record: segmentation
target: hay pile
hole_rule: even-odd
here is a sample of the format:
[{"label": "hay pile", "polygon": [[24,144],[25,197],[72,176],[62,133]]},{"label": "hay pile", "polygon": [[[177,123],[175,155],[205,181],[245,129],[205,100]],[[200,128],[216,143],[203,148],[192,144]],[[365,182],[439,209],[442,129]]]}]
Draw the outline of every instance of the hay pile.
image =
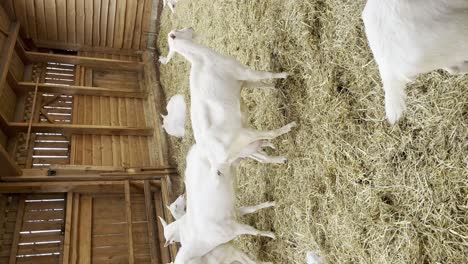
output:
[{"label": "hay pile", "polygon": [[[242,237],[237,242],[253,256],[276,263],[305,263],[305,252],[311,250],[318,252],[330,263],[464,263],[468,257],[468,211],[467,134],[468,98],[466,94],[468,76],[451,77],[441,70],[422,76],[408,88],[408,112],[398,127],[391,127],[384,119],[383,94],[376,66],[366,41],[360,17],[365,1],[320,0],[300,1],[270,0],[183,0],[177,5],[177,14],[173,17],[167,9],[163,11],[158,47],[165,56],[167,52],[167,33],[174,28],[193,26],[200,36],[198,41],[222,53],[231,55],[252,68],[259,70],[287,71],[294,75],[285,80],[276,81],[278,90],[261,89],[244,91],[243,96],[248,106],[252,125],[260,129],[277,128],[291,121],[297,121],[299,125],[293,132],[275,141],[279,153],[289,156],[288,165],[264,165],[251,161],[244,161],[240,170],[239,205],[248,205],[275,199],[279,205],[275,210],[267,209],[244,220],[260,229],[272,229],[279,237],[274,241],[262,238]],[[168,98],[177,93],[188,95],[189,64],[178,54],[174,61],[160,69],[162,86]],[[181,172],[185,169],[185,154],[194,140],[189,134],[184,140],[171,139],[172,151]]]}]

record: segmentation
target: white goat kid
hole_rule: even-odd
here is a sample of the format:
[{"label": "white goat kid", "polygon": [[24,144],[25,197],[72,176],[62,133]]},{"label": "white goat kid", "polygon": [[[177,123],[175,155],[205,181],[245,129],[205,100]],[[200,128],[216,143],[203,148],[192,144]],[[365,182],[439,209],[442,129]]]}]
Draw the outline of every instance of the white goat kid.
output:
[{"label": "white goat kid", "polygon": [[186,206],[185,195],[180,195],[171,205],[167,206],[172,215],[176,220],[180,219],[184,214],[185,216]]},{"label": "white goat kid", "polygon": [[235,199],[236,179],[234,167],[228,172],[220,176],[216,174],[211,173],[210,164],[205,157],[203,152],[199,145],[193,145],[187,156],[187,167],[185,173],[185,178],[187,205],[186,214],[178,220],[165,227],[165,237],[174,240],[179,238],[182,246],[179,251],[175,260],[175,264],[188,264],[190,260],[194,260],[203,256],[217,247],[230,241],[240,235],[257,235],[275,238],[274,233],[267,231],[260,231],[248,225],[242,224],[236,221],[238,212],[235,208]]},{"label": "white goat kid", "polygon": [[172,13],[175,13],[175,8],[178,1],[179,0],[163,0],[163,6],[166,6],[167,5],[170,9]]},{"label": "white goat kid", "polygon": [[[170,50],[167,58],[160,57],[160,62],[164,64],[168,63],[177,51],[192,63],[190,78],[191,106],[191,118],[195,141],[209,146],[214,142],[202,141],[206,139],[215,140],[223,143],[218,145],[222,152],[214,152],[209,157],[215,168],[217,163],[229,163],[242,156],[250,156],[255,159],[263,162],[278,163],[285,163],[285,157],[270,157],[259,149],[269,143],[263,140],[268,140],[288,132],[296,123],[291,123],[278,130],[263,132],[259,132],[246,128],[245,121],[241,109],[241,98],[240,94],[242,86],[247,87],[260,87],[266,85],[260,80],[275,78],[287,78],[287,73],[275,73],[254,71],[241,64],[234,59],[220,54],[204,46],[192,42],[193,28],[186,28],[181,30],[175,30],[169,33],[168,38]],[[220,162],[214,162],[213,156],[222,157]],[[239,144],[234,147],[232,142]],[[214,138],[207,134],[218,136]],[[227,155],[218,155],[223,152]],[[224,138],[218,138],[222,134]]]},{"label": "white goat kid", "polygon": [[166,108],[168,113],[166,116],[162,115],[163,121],[163,127],[166,131],[169,134],[176,137],[183,137],[185,133],[186,110],[186,106],[183,95],[174,95],[169,101]]},{"label": "white goat kid", "polygon": [[391,124],[395,124],[402,116],[406,108],[405,99],[405,85],[419,74],[438,69],[445,69],[452,73],[468,73],[468,1],[462,0],[368,0],[362,15],[368,40],[378,66],[382,80],[385,93],[385,106],[387,118]]}]

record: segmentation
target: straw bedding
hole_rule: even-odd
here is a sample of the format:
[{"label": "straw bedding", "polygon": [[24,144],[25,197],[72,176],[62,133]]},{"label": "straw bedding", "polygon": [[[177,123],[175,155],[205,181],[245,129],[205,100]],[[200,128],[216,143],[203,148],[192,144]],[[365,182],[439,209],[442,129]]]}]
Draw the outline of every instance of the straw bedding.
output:
[{"label": "straw bedding", "polygon": [[[274,141],[278,149],[271,153],[287,155],[289,159],[286,165],[263,165],[250,160],[244,161],[240,167],[238,201],[239,205],[252,205],[268,200],[276,200],[279,206],[245,217],[244,221],[260,229],[272,230],[278,235],[276,240],[253,237],[241,237],[235,242],[250,254],[262,260],[277,263],[305,263],[305,252],[313,249],[330,263],[464,263],[468,257],[468,175],[467,171],[468,99],[466,95],[468,76],[449,76],[446,72],[438,71],[423,75],[408,87],[408,110],[404,119],[393,128],[384,119],[383,93],[377,68],[365,38],[361,16],[365,1],[320,0],[298,1],[270,0],[196,0],[181,0],[176,8],[177,15],[172,16],[168,10],[163,10],[158,47],[164,56],[167,52],[167,34],[171,29],[193,26],[198,34],[197,41],[225,54],[231,55],[255,70],[287,71],[292,75],[285,80],[274,80],[277,89],[260,89],[244,90],[242,96],[247,105],[251,124],[258,129],[273,129],[293,121],[299,124],[292,132]],[[188,80],[190,64],[178,54],[171,63],[160,67],[160,80],[167,98],[177,93],[184,94],[188,103]],[[172,155],[182,175],[184,170],[186,152],[194,142],[190,131],[184,140],[170,138]]]}]

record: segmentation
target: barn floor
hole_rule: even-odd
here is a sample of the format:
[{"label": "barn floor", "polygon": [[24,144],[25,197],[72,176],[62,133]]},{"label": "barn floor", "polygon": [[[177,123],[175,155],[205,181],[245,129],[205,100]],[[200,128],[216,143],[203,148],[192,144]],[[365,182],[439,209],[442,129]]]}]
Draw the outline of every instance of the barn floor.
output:
[{"label": "barn floor", "polygon": [[[463,263],[468,257],[468,175],[467,171],[468,99],[466,95],[468,76],[450,76],[444,71],[432,72],[421,77],[408,88],[408,113],[398,126],[392,128],[384,119],[383,94],[376,66],[366,41],[360,17],[365,1],[318,0],[302,1],[266,0],[182,1],[177,5],[177,14],[172,16],[167,8],[163,10],[158,45],[163,55],[167,55],[167,34],[171,29],[193,26],[198,34],[198,41],[224,54],[228,54],[254,69],[291,72],[292,76],[285,80],[276,81],[277,90],[261,89],[243,91],[243,97],[249,108],[251,125],[260,129],[276,128],[295,120],[299,125],[293,132],[276,141],[277,152],[289,156],[287,165],[262,165],[250,160],[242,162],[239,178],[239,205],[248,205],[276,199],[279,206],[245,218],[246,222],[260,229],[271,229],[278,235],[276,240],[244,236],[235,242],[260,260],[278,263],[305,263],[305,252],[311,250],[318,252],[330,263]],[[167,98],[178,93],[189,96],[188,87],[189,64],[178,54],[171,63],[161,67],[161,82]],[[185,167],[185,155],[194,140],[190,134],[182,140],[170,138],[171,150],[182,174]]]}]

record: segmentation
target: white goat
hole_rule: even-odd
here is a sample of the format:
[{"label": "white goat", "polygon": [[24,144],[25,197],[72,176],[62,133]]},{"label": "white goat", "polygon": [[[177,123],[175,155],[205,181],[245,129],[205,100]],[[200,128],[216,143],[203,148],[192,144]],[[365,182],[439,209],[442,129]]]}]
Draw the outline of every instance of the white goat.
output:
[{"label": "white goat", "polygon": [[238,213],[235,207],[235,198],[236,180],[234,167],[231,167],[231,171],[227,172],[221,176],[211,173],[210,164],[205,157],[203,152],[198,145],[194,145],[187,154],[187,164],[185,175],[187,206],[186,214],[176,221],[164,227],[165,236],[173,240],[178,239],[182,245],[175,259],[175,264],[187,264],[191,260],[195,260],[205,255],[217,247],[230,241],[240,235],[257,235],[275,238],[274,233],[267,231],[260,231],[248,225],[242,224],[236,221]]},{"label": "white goat", "polygon": [[385,106],[387,118],[391,124],[395,124],[401,117],[405,110],[405,85],[419,74],[438,69],[445,69],[452,73],[468,73],[468,0],[368,0],[362,16],[367,37],[379,69],[385,93]]},{"label": "white goat", "polygon": [[259,132],[252,129],[245,128],[245,121],[241,109],[241,87],[259,87],[265,85],[260,80],[275,78],[287,78],[287,73],[275,73],[254,71],[241,64],[234,59],[220,54],[206,47],[193,42],[193,28],[171,31],[168,36],[170,50],[167,58],[160,57],[160,62],[164,64],[168,63],[177,51],[192,63],[190,78],[191,106],[191,118],[195,141],[200,144],[206,145],[206,150],[210,152],[208,157],[214,168],[228,165],[238,158],[251,157],[262,162],[279,163],[285,163],[285,157],[270,157],[259,149],[270,144],[266,141],[288,132],[296,125],[294,122],[274,131]]},{"label": "white goat", "polygon": [[163,121],[163,127],[166,131],[169,134],[176,137],[183,137],[185,133],[186,108],[186,107],[183,95],[174,95],[169,101],[166,108],[168,113],[166,116],[162,115]]},{"label": "white goat", "polygon": [[170,9],[172,13],[175,13],[175,8],[178,1],[179,0],[163,0],[163,6],[166,6],[167,5]]},{"label": "white goat", "polygon": [[[162,224],[166,241],[165,246],[167,246],[175,242],[180,242],[180,235],[177,233],[180,232],[178,228],[180,223],[175,223],[176,221],[171,224],[167,224],[167,223],[163,218],[159,217],[161,224]],[[184,195],[180,195],[170,206],[167,206],[175,220],[179,220],[185,215],[186,211],[186,204]],[[238,216],[242,216],[254,213],[259,210],[267,208],[276,206],[276,204],[273,200],[269,202],[265,202],[254,206],[248,206],[242,207],[237,209]]]},{"label": "white goat", "polygon": [[226,243],[217,247],[202,257],[193,260],[188,262],[187,264],[234,264],[232,263],[241,264],[271,264],[271,262],[261,262],[250,259],[248,255],[243,252],[230,243]]}]

